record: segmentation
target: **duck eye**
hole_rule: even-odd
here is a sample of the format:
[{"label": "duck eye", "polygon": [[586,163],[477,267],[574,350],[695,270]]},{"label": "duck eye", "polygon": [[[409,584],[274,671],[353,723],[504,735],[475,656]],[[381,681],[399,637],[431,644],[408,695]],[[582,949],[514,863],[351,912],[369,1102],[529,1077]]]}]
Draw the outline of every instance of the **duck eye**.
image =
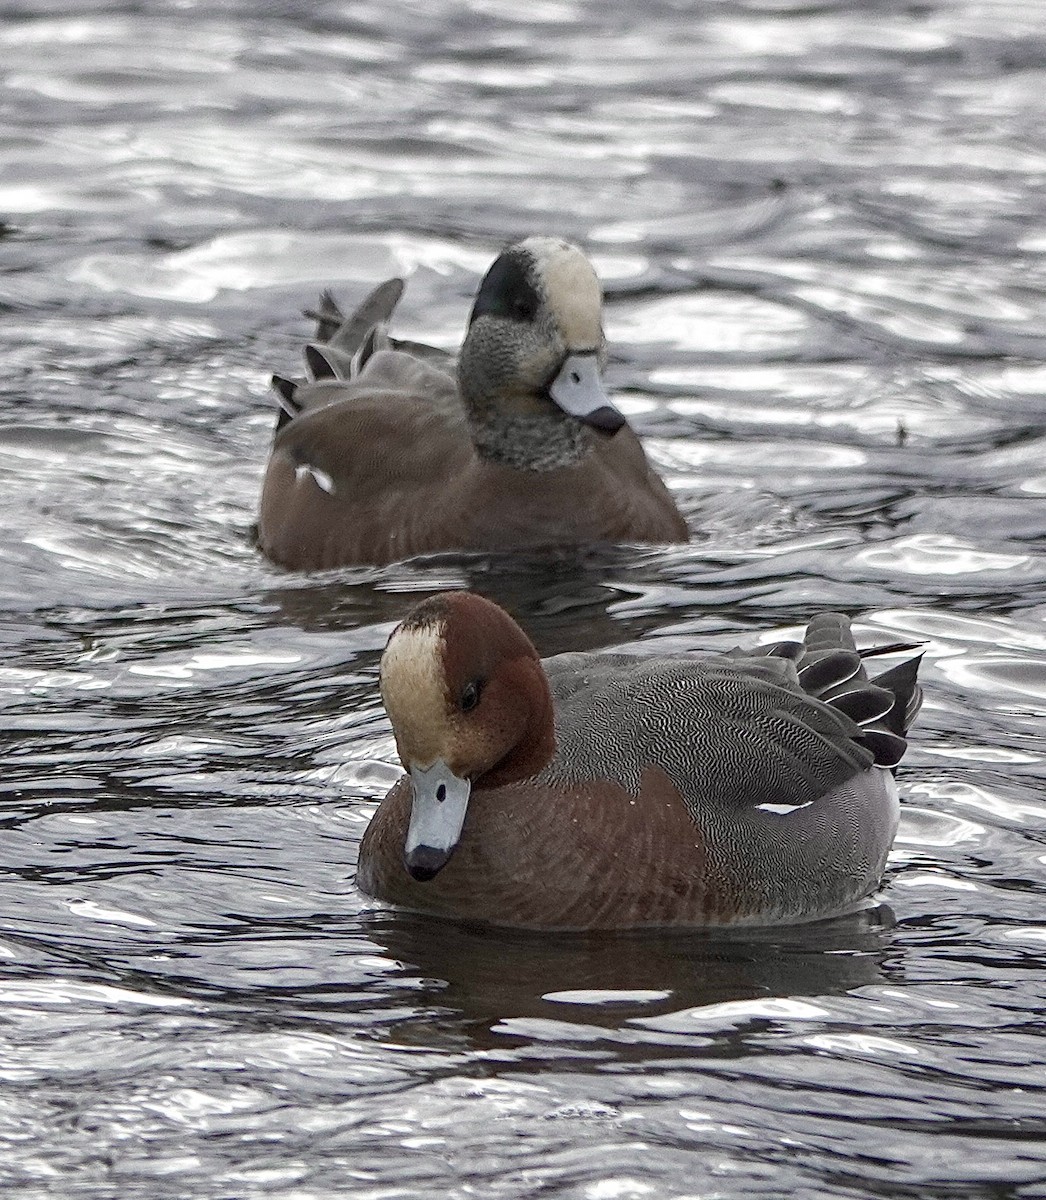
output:
[{"label": "duck eye", "polygon": [[481,316],[502,318],[521,323],[530,323],[539,311],[541,299],[530,277],[530,268],[524,256],[510,250],[502,254],[490,268],[479,289],[470,320],[470,325]]},{"label": "duck eye", "polygon": [[532,320],[537,310],[536,296],[530,291],[513,297],[511,310],[515,319],[523,322]]},{"label": "duck eye", "polygon": [[474,709],[479,702],[481,686],[480,681],[476,680],[470,682],[463,688],[459,703],[460,710],[466,713]]}]

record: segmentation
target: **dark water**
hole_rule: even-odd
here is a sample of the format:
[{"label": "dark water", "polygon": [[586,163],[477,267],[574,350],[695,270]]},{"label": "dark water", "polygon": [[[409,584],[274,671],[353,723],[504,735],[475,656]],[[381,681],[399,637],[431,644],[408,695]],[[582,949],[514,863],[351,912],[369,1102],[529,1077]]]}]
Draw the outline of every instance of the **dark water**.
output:
[{"label": "dark water", "polygon": [[[249,1198],[560,1197],[564,1198],[1046,1197],[1046,401],[1046,7],[1033,0],[897,2],[538,0],[534,3],[22,2],[0,4],[0,821],[0,1192],[4,1197]],[[352,886],[359,835],[397,768],[375,685],[376,659],[391,626],[419,594],[452,584],[477,586],[521,615],[544,651],[615,645],[720,647],[782,633],[826,605],[860,615],[862,639],[925,639],[927,701],[901,778],[905,810],[880,909],[864,918],[763,935],[540,938],[462,930],[380,910]],[[689,548],[608,551],[556,562],[446,559],[308,578],[283,575],[257,559],[248,538],[273,414],[267,374],[294,371],[306,324],[298,311],[327,283],[348,301],[391,272],[410,273],[401,332],[455,344],[479,273],[504,241],[531,232],[559,232],[586,245],[607,285],[612,384],[696,532]]]}]

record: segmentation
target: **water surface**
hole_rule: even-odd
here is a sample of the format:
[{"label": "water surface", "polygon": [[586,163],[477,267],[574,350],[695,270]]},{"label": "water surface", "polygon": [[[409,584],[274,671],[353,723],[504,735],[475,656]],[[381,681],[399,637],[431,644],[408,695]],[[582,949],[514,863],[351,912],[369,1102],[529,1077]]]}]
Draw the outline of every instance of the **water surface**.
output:
[{"label": "water surface", "polygon": [[[5,1196],[159,1198],[640,1197],[1046,1197],[1046,1073],[1042,1029],[1046,895],[1046,12],[1033,0],[908,3],[757,0],[626,5],[579,0],[510,4],[85,3],[0,5],[0,708],[0,1178]],[[723,647],[783,635],[829,605],[856,615],[861,640],[922,640],[927,700],[901,777],[905,809],[880,908],[851,920],[743,936],[543,937],[463,929],[381,909],[352,886],[359,836],[398,769],[376,690],[376,661],[390,629],[417,597],[448,586],[472,586],[512,607],[542,649]],[[329,284],[347,304],[389,273],[409,275],[400,331],[455,346],[479,275],[506,240],[555,232],[583,243],[606,282],[611,385],[688,516],[691,546],[584,552],[555,560],[453,557],[295,578],[260,561],[249,537],[274,411],[267,376],[296,371],[308,304]]]}]

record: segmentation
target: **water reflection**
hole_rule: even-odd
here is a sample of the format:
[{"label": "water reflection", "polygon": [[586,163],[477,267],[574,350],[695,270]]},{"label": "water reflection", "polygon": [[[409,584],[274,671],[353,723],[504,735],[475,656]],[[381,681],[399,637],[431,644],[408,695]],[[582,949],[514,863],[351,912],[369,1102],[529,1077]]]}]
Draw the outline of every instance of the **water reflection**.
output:
[{"label": "water reflection", "polygon": [[636,637],[659,624],[654,615],[617,615],[613,610],[623,597],[618,578],[658,552],[610,548],[516,555],[436,555],[386,569],[339,572],[305,581],[289,579],[286,586],[266,592],[261,599],[265,605],[275,604],[286,621],[309,631],[351,631],[363,624],[388,623],[388,629],[424,598],[446,589],[468,589],[486,596],[524,620],[528,634],[545,657],[567,650],[591,650],[619,644],[625,637]]},{"label": "water reflection", "polygon": [[407,1015],[391,1024],[393,1037],[439,1046],[445,1036],[456,1046],[466,1034],[473,1048],[505,1047],[507,1036],[525,1037],[529,1018],[601,1027],[611,1036],[635,1017],[648,1029],[706,1034],[719,1023],[688,1022],[682,1012],[777,997],[841,995],[857,987],[881,982],[890,969],[892,913],[881,906],[849,918],[782,930],[731,933],[671,932],[612,935],[568,935],[555,937],[501,929],[483,929],[396,912],[367,913],[362,922],[368,936],[418,984],[414,1000],[436,1006],[439,1017]]}]

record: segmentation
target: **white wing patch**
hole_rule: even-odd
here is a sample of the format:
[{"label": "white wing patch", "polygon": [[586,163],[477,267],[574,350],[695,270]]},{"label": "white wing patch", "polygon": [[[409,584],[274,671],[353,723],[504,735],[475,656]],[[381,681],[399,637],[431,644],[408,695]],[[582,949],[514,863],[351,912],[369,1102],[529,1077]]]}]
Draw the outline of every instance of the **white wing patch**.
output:
[{"label": "white wing patch", "polygon": [[814,801],[808,801],[801,804],[793,805],[766,803],[754,806],[759,810],[780,815],[785,815],[809,807]]},{"label": "white wing patch", "polygon": [[335,485],[333,479],[329,474],[308,463],[298,465],[295,469],[296,480],[300,480],[307,476],[311,477],[320,489],[329,494],[333,495],[335,491]]}]

